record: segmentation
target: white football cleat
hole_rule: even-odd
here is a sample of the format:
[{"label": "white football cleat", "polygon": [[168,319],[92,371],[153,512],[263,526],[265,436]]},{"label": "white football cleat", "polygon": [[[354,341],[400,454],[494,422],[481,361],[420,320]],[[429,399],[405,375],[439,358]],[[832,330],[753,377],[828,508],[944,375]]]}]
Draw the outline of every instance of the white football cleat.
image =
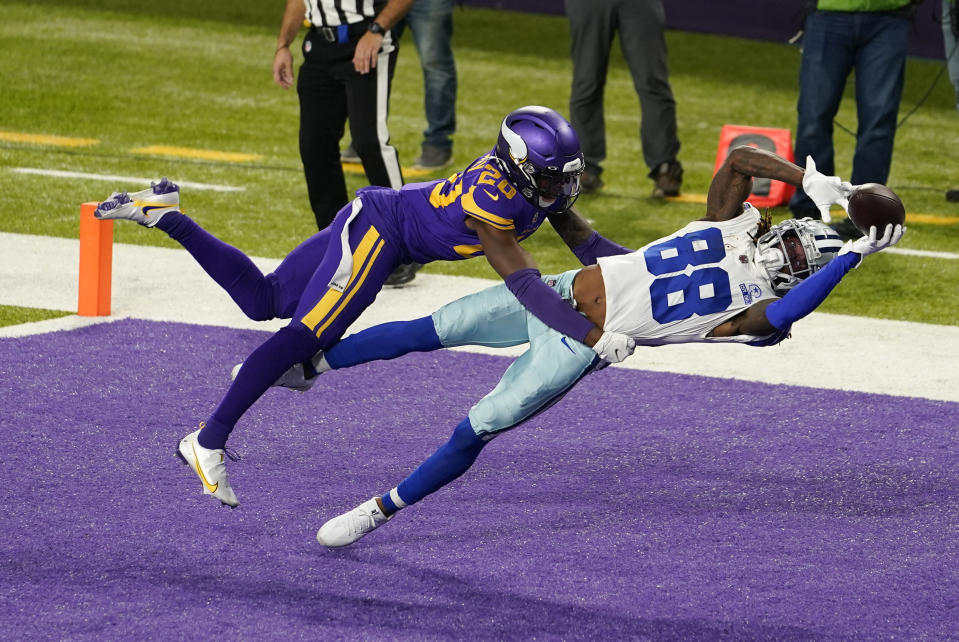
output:
[{"label": "white football cleat", "polygon": [[317,539],[319,543],[330,548],[342,547],[351,544],[393,518],[395,514],[388,517],[381,511],[377,502],[377,498],[374,497],[355,508],[328,521],[320,528],[317,534]]},{"label": "white football cleat", "polygon": [[199,429],[183,438],[179,443],[177,455],[182,461],[190,466],[201,480],[204,494],[212,495],[224,504],[233,508],[238,507],[238,501],[230,485],[225,465],[225,449],[206,449],[198,443],[197,437],[204,424],[202,422]]},{"label": "white football cleat", "polygon": [[[319,373],[310,378],[306,377],[304,363],[296,363],[280,376],[270,387],[283,387],[300,392],[306,392],[313,386],[317,379]],[[235,380],[244,363],[241,363],[234,366],[231,372],[231,380]],[[320,356],[313,357],[314,362],[319,360]]]},{"label": "white football cleat", "polygon": [[164,177],[159,183],[151,183],[151,188],[130,194],[124,192],[112,194],[110,198],[99,204],[94,213],[96,219],[125,219],[132,220],[143,226],[154,227],[163,215],[170,211],[179,210],[179,187]]}]

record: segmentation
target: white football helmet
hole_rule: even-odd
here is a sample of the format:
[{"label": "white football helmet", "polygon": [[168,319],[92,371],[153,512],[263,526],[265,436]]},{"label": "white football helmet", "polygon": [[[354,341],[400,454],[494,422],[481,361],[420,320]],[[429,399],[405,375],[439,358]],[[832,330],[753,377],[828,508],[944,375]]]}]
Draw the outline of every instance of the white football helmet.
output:
[{"label": "white football helmet", "polygon": [[757,240],[756,262],[767,271],[776,294],[781,296],[804,279],[822,268],[837,255],[843,244],[841,237],[830,227],[821,221],[809,217],[798,220],[792,219],[784,221],[774,226]]}]

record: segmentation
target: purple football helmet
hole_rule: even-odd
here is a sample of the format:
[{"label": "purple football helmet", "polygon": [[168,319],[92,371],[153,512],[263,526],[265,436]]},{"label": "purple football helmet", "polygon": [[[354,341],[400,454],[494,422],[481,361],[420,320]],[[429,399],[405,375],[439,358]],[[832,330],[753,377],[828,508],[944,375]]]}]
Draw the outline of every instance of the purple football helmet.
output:
[{"label": "purple football helmet", "polygon": [[527,106],[509,113],[502,123],[496,146],[493,153],[506,176],[523,194],[528,201],[537,207],[553,212],[564,211],[572,205],[580,193],[580,176],[585,166],[585,162],[577,135],[568,121],[553,109],[540,106]]}]

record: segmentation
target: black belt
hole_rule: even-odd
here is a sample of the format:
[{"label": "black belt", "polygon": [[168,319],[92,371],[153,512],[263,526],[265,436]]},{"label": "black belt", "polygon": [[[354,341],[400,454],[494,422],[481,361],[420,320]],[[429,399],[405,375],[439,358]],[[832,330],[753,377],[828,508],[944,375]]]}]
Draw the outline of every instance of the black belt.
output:
[{"label": "black belt", "polygon": [[311,26],[310,31],[314,33],[320,38],[329,43],[344,43],[351,39],[355,39],[361,37],[367,30],[371,20],[361,20],[363,21],[342,25],[329,27],[327,26]]}]

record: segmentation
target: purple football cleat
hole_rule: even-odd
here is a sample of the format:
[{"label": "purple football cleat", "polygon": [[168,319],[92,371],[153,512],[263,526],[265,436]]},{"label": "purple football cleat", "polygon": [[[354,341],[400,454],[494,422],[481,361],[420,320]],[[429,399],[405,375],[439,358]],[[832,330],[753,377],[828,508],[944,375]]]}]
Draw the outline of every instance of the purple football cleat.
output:
[{"label": "purple football cleat", "polygon": [[97,219],[125,219],[134,221],[143,226],[154,227],[165,213],[179,209],[179,186],[163,177],[158,183],[151,183],[151,188],[130,194],[124,192],[114,193],[105,201],[99,204],[94,214]]}]

